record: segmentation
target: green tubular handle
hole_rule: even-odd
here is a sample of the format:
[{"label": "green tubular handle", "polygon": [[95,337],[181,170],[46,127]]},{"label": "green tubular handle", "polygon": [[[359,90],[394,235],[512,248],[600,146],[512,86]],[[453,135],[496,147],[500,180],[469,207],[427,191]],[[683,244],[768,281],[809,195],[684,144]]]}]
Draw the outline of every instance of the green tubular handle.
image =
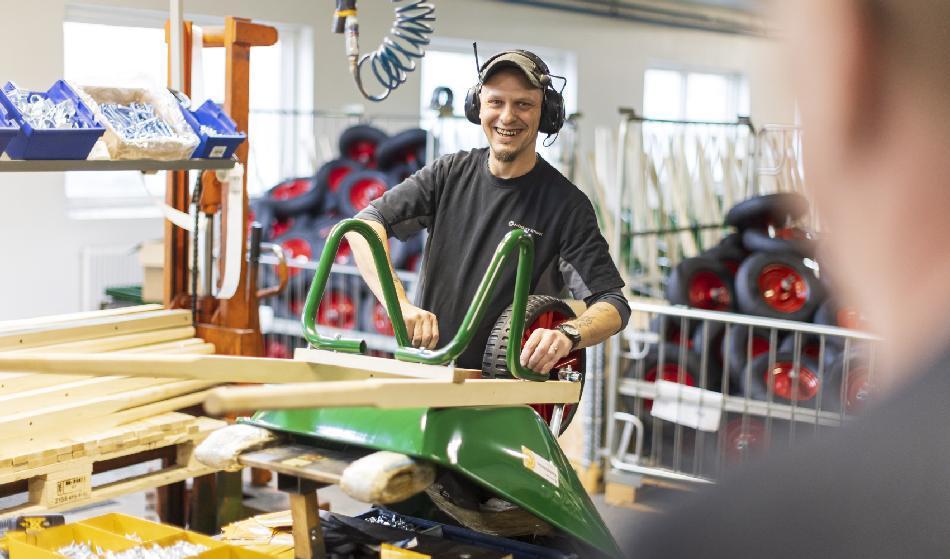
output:
[{"label": "green tubular handle", "polygon": [[[509,340],[521,340],[524,332],[525,312],[533,267],[534,249],[532,237],[521,229],[514,229],[507,234],[498,246],[456,335],[449,344],[438,350],[430,350],[403,346],[396,349],[395,356],[398,360],[430,364],[443,364],[455,360],[464,350],[471,341],[478,326],[484,318],[487,307],[503,266],[514,251],[518,249],[518,261],[509,334]],[[517,378],[525,380],[542,381],[548,380],[548,375],[538,373],[520,365],[520,344],[509,344],[506,357],[509,371]]]},{"label": "green tubular handle", "polygon": [[358,219],[345,219],[336,224],[330,232],[320,258],[316,272],[309,289],[302,316],[304,336],[314,348],[350,353],[366,353],[366,341],[359,339],[321,337],[315,326],[317,309],[322,298],[333,262],[337,254],[343,235],[351,231],[358,233],[367,241],[371,250],[384,297],[386,309],[391,319],[398,346],[409,346],[410,342],[399,304],[394,283],[385,250],[379,237],[370,225]]},{"label": "green tubular handle", "polygon": [[[411,347],[385,251],[375,231],[366,223],[357,219],[346,219],[339,222],[330,232],[307,297],[302,318],[305,337],[312,346],[321,349],[352,353],[364,353],[366,349],[365,341],[360,339],[330,338],[322,336],[317,332],[315,322],[316,312],[323,295],[328,277],[342,237],[347,232],[354,231],[366,239],[371,249],[383,292],[385,305],[393,326],[398,346],[394,357],[403,361],[437,365],[455,361],[471,341],[478,326],[482,321],[502,268],[514,251],[519,251],[509,335],[509,340],[522,340],[525,324],[525,313],[533,266],[534,246],[532,237],[521,229],[511,230],[499,244],[455,337],[444,347],[436,351]],[[525,380],[542,381],[548,380],[548,375],[535,372],[520,364],[520,344],[509,345],[506,357],[509,371],[517,378]]]}]

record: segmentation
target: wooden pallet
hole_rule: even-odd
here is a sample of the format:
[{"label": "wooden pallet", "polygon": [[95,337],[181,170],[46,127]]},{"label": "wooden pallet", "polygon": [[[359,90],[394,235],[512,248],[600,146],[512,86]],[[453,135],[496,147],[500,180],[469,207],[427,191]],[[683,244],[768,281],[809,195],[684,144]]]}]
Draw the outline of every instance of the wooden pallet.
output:
[{"label": "wooden pallet", "polygon": [[[224,421],[172,412],[134,422],[93,435],[64,440],[33,449],[28,453],[3,456],[0,460],[0,496],[26,495],[26,502],[0,509],[0,518],[45,510],[53,511],[69,509],[99,502],[124,494],[141,491],[212,473],[216,470],[200,464],[193,458],[194,447],[212,431],[225,425]],[[94,485],[93,474],[162,459],[160,470],[125,478],[100,485]]]}]

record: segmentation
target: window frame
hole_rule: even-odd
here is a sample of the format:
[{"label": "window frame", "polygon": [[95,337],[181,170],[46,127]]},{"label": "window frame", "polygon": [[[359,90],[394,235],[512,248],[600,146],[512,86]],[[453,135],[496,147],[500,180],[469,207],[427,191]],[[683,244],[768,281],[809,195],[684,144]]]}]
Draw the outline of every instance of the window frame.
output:
[{"label": "window frame", "polygon": [[643,116],[648,119],[653,117],[647,111],[645,104],[647,83],[646,76],[649,71],[654,70],[679,73],[682,95],[678,109],[678,115],[674,120],[687,120],[688,80],[690,74],[706,74],[724,77],[729,85],[729,104],[735,112],[736,119],[741,116],[748,116],[751,108],[749,105],[750,101],[749,82],[747,75],[743,71],[697,65],[687,65],[664,62],[651,62],[644,71],[643,75],[642,98],[644,99]]}]

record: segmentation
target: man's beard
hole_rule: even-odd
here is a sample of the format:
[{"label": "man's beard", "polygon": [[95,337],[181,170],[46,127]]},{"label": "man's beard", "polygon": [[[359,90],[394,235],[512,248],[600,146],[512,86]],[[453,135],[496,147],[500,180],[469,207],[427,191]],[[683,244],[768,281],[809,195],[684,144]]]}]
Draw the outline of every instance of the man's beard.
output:
[{"label": "man's beard", "polygon": [[514,161],[524,148],[522,147],[521,149],[501,150],[492,149],[495,159],[501,162],[506,163]]}]

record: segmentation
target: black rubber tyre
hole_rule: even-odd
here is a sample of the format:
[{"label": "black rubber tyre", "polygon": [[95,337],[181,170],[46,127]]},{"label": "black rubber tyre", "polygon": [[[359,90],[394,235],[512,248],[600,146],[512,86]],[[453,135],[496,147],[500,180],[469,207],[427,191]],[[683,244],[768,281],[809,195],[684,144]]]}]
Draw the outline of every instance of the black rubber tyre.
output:
[{"label": "black rubber tyre", "polygon": [[741,265],[736,275],[735,290],[739,310],[746,314],[789,320],[808,321],[814,314],[824,297],[824,287],[810,268],[806,267],[800,255],[785,253],[758,253],[750,256]]},{"label": "black rubber tyre", "polygon": [[721,380],[724,364],[724,344],[725,324],[717,321],[707,321],[705,326],[701,322],[693,330],[691,341],[691,347],[702,363],[702,354],[705,347],[707,354],[707,367],[709,375],[717,375],[720,379],[718,386],[722,384]]},{"label": "black rubber tyre", "polygon": [[[742,234],[742,242],[746,250],[750,252],[793,253],[806,257],[813,258],[816,251],[816,240],[809,238],[794,238],[788,239],[770,236],[766,230],[756,229],[746,229]],[[806,233],[796,229],[803,237]]]},{"label": "black rubber tyre", "polygon": [[754,197],[741,202],[730,209],[725,218],[725,223],[741,230],[749,228],[764,228],[770,225],[783,226],[788,219],[797,219],[807,214],[809,210],[809,204],[805,197],[796,193],[779,193]]},{"label": "black rubber tyre", "polygon": [[716,260],[700,257],[693,257],[681,261],[674,269],[667,286],[667,297],[671,303],[709,310],[726,311],[735,310],[736,297],[733,282],[733,274],[721,263]]},{"label": "black rubber tyre", "polygon": [[[771,372],[771,377],[777,379],[773,384],[771,401],[775,403],[791,405],[793,399],[797,399],[797,406],[814,409],[819,399],[819,390],[824,389],[821,394],[821,409],[828,409],[834,398],[833,391],[834,383],[834,371],[824,370],[824,380],[818,377],[819,368],[816,361],[807,356],[800,356],[797,395],[794,381],[788,380],[793,369],[795,355],[790,352],[777,352]],[[738,395],[743,396],[747,395],[756,400],[768,400],[768,380],[770,373],[770,353],[764,353],[755,358],[747,367],[744,373],[738,380]]]},{"label": "black rubber tyre", "polygon": [[352,217],[368,206],[369,202],[381,196],[390,188],[390,180],[384,172],[369,170],[363,170],[348,174],[340,183],[336,195],[336,209],[342,216]]},{"label": "black rubber tyre", "polygon": [[[806,334],[802,333],[801,338],[800,347],[803,354],[818,362],[820,350],[820,336],[812,334]],[[840,346],[832,342],[831,337],[826,337],[823,359],[825,371],[829,371],[841,352]],[[795,337],[794,332],[790,332],[783,337],[779,345],[778,351],[782,352],[793,353],[795,349]],[[840,342],[840,338],[836,337]]]},{"label": "black rubber tyre", "polygon": [[313,214],[321,212],[325,203],[326,190],[315,177],[299,177],[286,180],[268,190],[264,197],[272,209],[276,217],[281,218],[296,217],[303,214]]},{"label": "black rubber tyre", "polygon": [[394,187],[400,184],[417,170],[416,166],[408,163],[401,163],[393,166],[388,170],[386,172],[389,182],[390,187]]},{"label": "black rubber tyre", "polygon": [[419,128],[412,128],[398,133],[387,139],[380,144],[376,152],[377,167],[381,170],[387,170],[401,163],[418,163],[420,147],[424,154],[427,138],[427,132]]},{"label": "black rubber tyre", "polygon": [[650,331],[659,334],[661,339],[666,343],[678,345],[687,345],[688,349],[693,349],[693,336],[702,321],[685,319],[675,316],[657,315],[651,320],[649,325]]},{"label": "black rubber tyre", "polygon": [[[319,261],[324,246],[333,228],[341,219],[340,217],[325,216],[312,219],[310,223],[315,239],[315,244],[319,246],[321,252],[315,255],[312,259],[315,261]],[[334,260],[334,264],[347,265],[354,265],[355,261],[354,257],[345,238],[341,242]]]},{"label": "black rubber tyre", "polygon": [[338,141],[341,158],[349,159],[369,168],[375,167],[378,149],[381,143],[388,139],[388,134],[381,130],[369,125],[362,124],[349,127],[341,133]]},{"label": "black rubber tyre", "polygon": [[394,267],[399,270],[406,270],[412,258],[421,254],[423,247],[423,242],[421,233],[413,236],[405,241],[401,241],[395,238],[390,238],[390,253],[391,261]]},{"label": "black rubber tyre", "polygon": [[[653,382],[658,379],[667,380],[671,382],[681,382],[689,386],[700,387],[702,376],[701,366],[699,356],[693,352],[688,350],[681,352],[681,346],[667,343],[660,345],[652,346],[645,357],[641,360],[631,361],[624,374],[624,378]],[[707,371],[705,384],[704,388],[715,391],[721,390],[718,376]],[[621,395],[622,406],[630,413],[636,413],[635,397],[627,395]],[[648,410],[652,408],[652,400],[646,400],[645,405],[646,414],[641,407],[640,416],[649,416]],[[662,356],[662,369],[659,368]]]},{"label": "black rubber tyre", "polygon": [[[840,404],[843,400],[845,412],[851,414],[859,413],[877,396],[870,373],[870,366],[867,352],[861,349],[857,349],[848,352],[847,357],[844,352],[839,353],[837,358],[831,366],[831,370],[835,373],[836,384],[833,391],[834,400]],[[847,377],[845,380],[845,363],[847,363]],[[836,410],[840,410],[839,406]]]},{"label": "black rubber tyre", "polygon": [[[723,356],[728,352],[729,360],[728,366],[730,378],[729,390],[731,394],[736,394],[740,387],[740,378],[749,360],[749,343],[750,327],[743,325],[735,325],[731,327],[728,346],[724,334],[723,341]],[[771,330],[766,328],[753,328],[751,332],[752,339],[751,356],[753,360],[761,354],[768,354],[771,344]]]},{"label": "black rubber tyre", "polygon": [[741,235],[737,233],[732,233],[723,238],[717,245],[708,249],[699,255],[703,257],[719,261],[734,275],[743,260],[749,255],[743,246]]},{"label": "black rubber tyre", "polygon": [[324,203],[321,209],[314,214],[324,214],[337,211],[338,203],[338,192],[340,185],[344,178],[350,174],[367,169],[364,166],[357,162],[345,159],[335,159],[324,163],[316,173],[315,178],[318,186],[325,192]]},{"label": "black rubber tyre", "polygon": [[[483,357],[482,375],[486,378],[513,378],[506,365],[512,309],[510,305],[497,320],[488,339]],[[574,311],[563,301],[554,297],[539,295],[530,295],[527,300],[525,316],[525,334],[540,321],[549,320],[549,328],[576,317]],[[573,370],[580,373],[581,392],[583,392],[586,373],[586,354],[584,349],[572,352],[553,368],[550,374],[550,380],[558,380],[557,368],[570,364]],[[568,427],[576,412],[578,406],[569,404],[565,406],[559,435]],[[531,405],[547,423],[550,419],[553,406],[548,404]]]}]

